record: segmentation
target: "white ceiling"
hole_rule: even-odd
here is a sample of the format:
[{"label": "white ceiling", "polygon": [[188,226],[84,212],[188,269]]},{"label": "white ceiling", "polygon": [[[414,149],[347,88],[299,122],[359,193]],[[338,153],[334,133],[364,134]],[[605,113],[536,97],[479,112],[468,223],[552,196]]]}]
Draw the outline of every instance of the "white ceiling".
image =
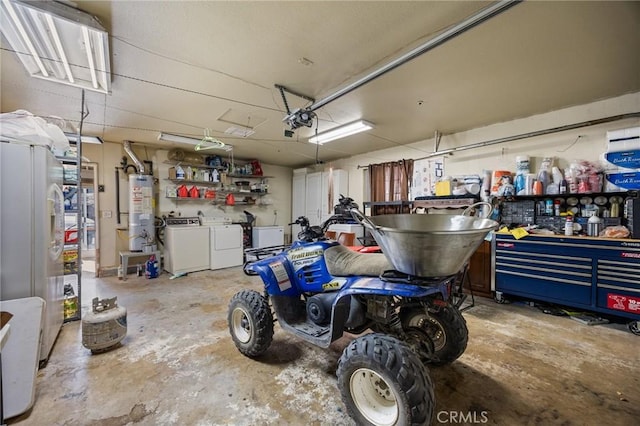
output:
[{"label": "white ceiling", "polygon": [[[85,92],[89,112],[82,133],[104,137],[106,141],[172,145],[156,140],[160,131],[201,137],[207,127],[212,135],[234,146],[234,155],[241,158],[258,158],[266,163],[295,167],[316,163],[316,146],[307,142],[316,127],[297,129],[293,138],[284,137],[285,106],[275,83],[320,101],[485,7],[492,2],[447,1],[324,2],[168,1],[79,1],[78,7],[98,17],[111,35],[112,94]],[[435,131],[447,134],[625,94],[640,91],[640,2],[549,2],[525,1],[317,110],[319,132],[363,117],[377,126],[371,131],[319,146],[318,159],[326,161],[432,138]],[[1,58],[1,111],[24,109],[41,116],[59,116],[76,123],[80,117],[81,92],[75,88],[30,78],[3,38]],[[225,136],[224,131],[232,125],[218,118],[222,117],[255,127],[255,134],[246,138]],[[310,104],[306,100],[287,94],[291,110]],[[302,57],[314,62],[307,66],[298,62]]]}]

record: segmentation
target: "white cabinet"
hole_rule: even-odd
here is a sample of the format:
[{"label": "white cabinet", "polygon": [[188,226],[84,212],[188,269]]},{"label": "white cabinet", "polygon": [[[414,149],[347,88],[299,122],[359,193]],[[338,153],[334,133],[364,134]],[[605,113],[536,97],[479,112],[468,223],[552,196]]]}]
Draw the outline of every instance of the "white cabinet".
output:
[{"label": "white cabinet", "polygon": [[[298,217],[306,215],[306,174],[293,174],[292,191],[293,196],[292,201],[292,223],[296,221]],[[300,225],[292,225],[292,234],[295,238],[301,230]]]},{"label": "white cabinet", "polygon": [[[334,170],[310,173],[305,175],[294,175],[293,192],[292,221],[294,221],[301,215],[306,216],[309,220],[311,225],[320,225],[333,215],[334,207],[338,202],[340,195],[348,196],[348,172],[334,169]],[[304,177],[305,185],[301,184]],[[294,230],[293,235],[298,234]]]},{"label": "white cabinet", "polygon": [[306,177],[306,192],[305,215],[309,220],[311,225],[319,225],[321,220],[322,196],[322,172],[308,174]]}]

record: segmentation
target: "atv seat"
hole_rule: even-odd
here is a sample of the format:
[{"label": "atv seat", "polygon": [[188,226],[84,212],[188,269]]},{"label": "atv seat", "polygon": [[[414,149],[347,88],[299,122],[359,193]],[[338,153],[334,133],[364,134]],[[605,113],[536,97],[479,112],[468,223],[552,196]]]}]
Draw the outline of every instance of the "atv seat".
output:
[{"label": "atv seat", "polygon": [[394,269],[383,253],[358,253],[342,245],[335,245],[325,250],[325,260],[328,272],[333,276],[369,276],[378,277],[385,271]]}]

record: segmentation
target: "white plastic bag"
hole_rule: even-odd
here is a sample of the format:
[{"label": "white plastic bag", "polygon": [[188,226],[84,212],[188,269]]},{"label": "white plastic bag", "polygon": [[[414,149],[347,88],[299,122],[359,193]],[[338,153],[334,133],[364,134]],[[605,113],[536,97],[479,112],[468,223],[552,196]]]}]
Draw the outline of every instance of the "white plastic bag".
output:
[{"label": "white plastic bag", "polygon": [[37,145],[49,146],[55,155],[63,155],[69,148],[69,142],[63,131],[57,126],[47,122],[43,119],[35,116],[26,110],[17,110],[13,112],[0,114],[0,137],[8,141],[25,142]]}]

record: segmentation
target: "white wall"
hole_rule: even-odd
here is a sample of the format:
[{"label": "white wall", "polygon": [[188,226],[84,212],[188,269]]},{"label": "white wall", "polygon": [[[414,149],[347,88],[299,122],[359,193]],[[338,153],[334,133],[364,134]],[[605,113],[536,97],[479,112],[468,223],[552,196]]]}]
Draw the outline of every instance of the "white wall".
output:
[{"label": "white wall", "polygon": [[[115,167],[119,165],[123,153],[121,144],[106,142],[100,145],[83,144],[82,148],[83,152],[83,157],[92,162],[98,163],[98,185],[105,185],[105,191],[98,193],[99,212],[96,212],[100,229],[99,238],[99,249],[96,254],[99,258],[101,268],[117,266],[119,262],[117,246],[118,235],[124,231],[116,232],[117,224],[116,210],[115,171]],[[123,216],[123,226],[127,225],[127,217]]]},{"label": "white wall", "polygon": [[[170,165],[165,163],[168,151],[149,147],[132,143],[132,150],[141,161],[148,160],[153,161],[153,173],[156,180],[154,187],[154,211],[157,216],[173,211],[184,216],[195,216],[199,210],[206,216],[223,216],[230,217],[234,220],[245,220],[244,210],[249,211],[257,217],[256,226],[277,225],[285,226],[285,234],[290,233],[288,225],[291,214],[291,192],[292,168],[262,164],[264,175],[274,177],[269,179],[269,193],[265,198],[271,201],[272,205],[240,206],[215,206],[206,201],[176,202],[165,198],[165,187],[172,182],[167,180]],[[126,155],[128,164],[133,163],[124,151],[122,143],[106,143],[99,145],[83,144],[83,156],[89,161],[98,163],[98,185],[105,185],[105,191],[98,194],[99,206],[99,223],[100,231],[99,252],[100,266],[103,271],[112,272],[119,264],[119,251],[128,250],[128,216],[124,213],[128,212],[128,177],[120,170],[120,194],[121,224],[117,225],[115,168],[120,166],[121,159]]]},{"label": "white wall", "polygon": [[[531,138],[464,151],[445,156],[445,175],[481,174],[482,170],[512,170],[515,174],[515,156],[528,154],[531,158],[531,170],[537,172],[541,158],[545,156],[554,156],[558,167],[563,169],[574,159],[593,161],[599,161],[606,148],[606,131],[640,125],[640,119],[634,118]],[[443,150],[515,135],[617,115],[640,112],[640,92],[529,117],[479,128],[442,137],[439,149]],[[349,195],[358,203],[362,204],[363,170],[356,167],[402,159],[416,159],[424,157],[434,150],[434,139],[428,139],[405,146],[376,151],[332,162],[329,166],[349,171]],[[574,144],[578,135],[582,137]]]},{"label": "white wall", "polygon": [[[292,172],[291,168],[272,165],[261,163],[264,176],[270,176],[266,181],[269,185],[269,193],[257,201],[255,206],[240,205],[236,206],[214,205],[210,202],[204,200],[200,201],[177,201],[165,198],[165,188],[173,183],[167,180],[168,170],[172,165],[166,163],[168,151],[164,150],[157,150],[153,158],[154,164],[158,168],[154,174],[159,178],[158,213],[163,214],[173,211],[184,216],[195,216],[200,210],[204,216],[229,217],[233,220],[245,220],[246,216],[242,211],[247,210],[256,216],[256,226],[287,225],[291,216],[291,192]],[[270,205],[257,204],[260,201],[269,201]],[[239,164],[244,161],[238,160]]]}]

